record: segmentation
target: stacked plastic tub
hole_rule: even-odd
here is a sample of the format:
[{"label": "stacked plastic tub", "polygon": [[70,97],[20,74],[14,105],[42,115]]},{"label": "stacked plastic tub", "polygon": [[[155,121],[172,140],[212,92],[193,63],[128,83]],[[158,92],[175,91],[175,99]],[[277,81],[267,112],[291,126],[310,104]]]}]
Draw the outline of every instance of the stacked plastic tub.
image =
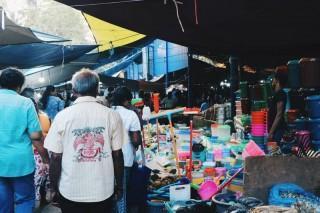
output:
[{"label": "stacked plastic tub", "polygon": [[251,114],[252,118],[251,123],[251,128],[252,140],[264,151],[266,151],[266,145],[267,127],[267,111],[260,110],[262,111],[252,111]]},{"label": "stacked plastic tub", "polygon": [[316,96],[311,96],[307,97],[307,109],[310,119],[308,122],[308,128],[311,133],[312,142],[315,148],[318,149],[320,148],[320,95],[314,95]]}]

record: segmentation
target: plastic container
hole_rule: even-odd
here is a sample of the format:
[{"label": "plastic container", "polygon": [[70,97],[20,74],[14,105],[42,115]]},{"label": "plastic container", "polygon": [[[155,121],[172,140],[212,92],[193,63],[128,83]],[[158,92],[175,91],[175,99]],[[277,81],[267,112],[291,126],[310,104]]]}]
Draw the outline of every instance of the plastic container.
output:
[{"label": "plastic container", "polygon": [[265,100],[261,100],[259,101],[253,101],[252,107],[252,111],[259,111],[263,109],[267,108],[267,102]]},{"label": "plastic container", "polygon": [[222,146],[216,146],[218,147],[214,147],[213,150],[214,160],[217,161],[221,161],[223,158],[223,153]]},{"label": "plastic container", "polygon": [[252,136],[252,139],[255,143],[260,144],[264,144],[265,142],[265,137],[263,136]]},{"label": "plastic container", "polygon": [[193,152],[192,155],[192,159],[195,160],[200,160],[202,162],[206,161],[206,152],[204,151],[200,151],[202,152]]},{"label": "plastic container", "polygon": [[309,129],[307,127],[307,120],[305,119],[296,119],[294,123],[295,124],[295,128],[297,131],[301,131]]},{"label": "plastic container", "polygon": [[[311,138],[314,140],[320,140],[320,119],[312,119],[308,121],[308,127],[311,133]],[[320,109],[320,108],[318,109],[319,111]]]},{"label": "plastic container", "polygon": [[198,189],[198,193],[201,199],[205,201],[210,200],[215,193],[217,192],[218,188],[218,187],[215,182],[208,180],[201,184],[200,188]]},{"label": "plastic container", "polygon": [[231,131],[231,129],[229,125],[222,125],[212,124],[211,127],[211,132],[212,136],[219,138],[217,139],[224,138],[230,137]]},{"label": "plastic container", "polygon": [[243,114],[250,114],[250,99],[246,98],[242,98],[241,101],[241,109]]},{"label": "plastic container", "polygon": [[[260,83],[262,91],[262,94],[263,100],[267,102],[269,96],[271,96],[271,94],[269,94],[269,88],[271,84],[272,83],[268,81],[264,81],[266,82]],[[266,108],[266,105],[265,106]]]},{"label": "plastic container", "polygon": [[205,177],[210,176],[215,176],[216,172],[215,168],[207,167],[209,168],[205,168],[203,172]]},{"label": "plastic container", "polygon": [[263,100],[262,89],[260,85],[251,85],[250,84],[249,89],[251,100],[255,101],[259,101]]},{"label": "plastic container", "polygon": [[216,167],[215,169],[217,177],[218,176],[224,176],[225,175],[227,171],[226,168],[222,167]]},{"label": "plastic container", "polygon": [[230,153],[231,149],[230,148],[225,146],[222,151],[222,155],[223,159],[226,159],[230,157]]},{"label": "plastic container", "polygon": [[292,60],[287,63],[288,69],[288,83],[290,88],[299,88],[300,86],[300,73],[299,60]]},{"label": "plastic container", "polygon": [[307,88],[315,88],[320,87],[320,80],[319,82],[320,76],[320,63],[319,59],[313,58],[303,58],[299,61],[300,69],[300,74],[302,87]]},{"label": "plastic container", "polygon": [[[215,207],[215,213],[225,213],[229,207],[230,208],[235,202],[236,204],[236,196],[234,194],[228,193],[220,193],[214,196],[213,195],[212,201]],[[230,202],[225,202],[228,201]]]},{"label": "plastic container", "polygon": [[254,156],[265,156],[265,152],[253,141],[250,141],[246,146],[242,154],[243,159],[247,158],[245,157]]},{"label": "plastic container", "polygon": [[253,136],[264,136],[266,132],[267,128],[266,130],[266,125],[262,124],[252,124],[252,128],[251,131]]},{"label": "plastic container", "polygon": [[210,162],[214,161],[214,156],[213,149],[208,149],[206,153],[206,161]]},{"label": "plastic container", "polygon": [[159,112],[160,108],[160,102],[159,98],[160,94],[159,93],[155,93],[154,92],[153,97],[154,110],[157,114]]},{"label": "plastic container", "polygon": [[153,201],[147,200],[147,212],[154,213],[166,213],[168,212],[165,205],[165,202],[161,201]]},{"label": "plastic container", "polygon": [[[306,98],[307,104],[307,109],[309,117],[313,119],[320,118],[320,95],[316,95],[314,96],[310,96]],[[320,73],[320,70],[319,71]],[[319,80],[320,82],[320,79]]]},{"label": "plastic container", "polygon": [[188,151],[178,151],[178,155],[179,161],[185,161],[190,158],[190,152]]},{"label": "plastic container", "polygon": [[303,91],[299,90],[290,90],[289,93],[289,98],[290,108],[294,109],[298,109],[300,113],[300,114],[304,115],[305,113],[305,107],[306,109],[305,102],[305,95]]},{"label": "plastic container", "polygon": [[240,82],[239,89],[240,87],[240,97],[243,98],[248,98],[248,82]]},{"label": "plastic container", "polygon": [[299,131],[297,132],[296,133],[296,137],[299,148],[300,147],[304,149],[308,148],[309,147],[310,147],[311,140],[310,137],[310,132],[308,131]]}]

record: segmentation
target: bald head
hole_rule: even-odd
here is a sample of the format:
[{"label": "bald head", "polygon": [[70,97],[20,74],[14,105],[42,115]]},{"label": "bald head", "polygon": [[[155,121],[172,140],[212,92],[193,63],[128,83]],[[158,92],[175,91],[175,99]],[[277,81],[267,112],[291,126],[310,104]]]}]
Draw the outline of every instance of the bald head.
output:
[{"label": "bald head", "polygon": [[72,79],[72,83],[73,91],[77,94],[81,96],[91,96],[96,97],[96,96],[98,93],[99,82],[99,78],[98,74],[94,72],[89,69],[83,69],[73,75]]}]

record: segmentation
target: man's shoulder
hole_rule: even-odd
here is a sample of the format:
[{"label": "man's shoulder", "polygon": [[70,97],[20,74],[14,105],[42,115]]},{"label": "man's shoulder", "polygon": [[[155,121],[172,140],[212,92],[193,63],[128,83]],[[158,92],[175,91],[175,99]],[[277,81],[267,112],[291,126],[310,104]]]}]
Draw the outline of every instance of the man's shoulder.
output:
[{"label": "man's shoulder", "polygon": [[20,95],[18,95],[14,98],[23,104],[23,106],[27,107],[34,106],[34,105],[31,99]]}]

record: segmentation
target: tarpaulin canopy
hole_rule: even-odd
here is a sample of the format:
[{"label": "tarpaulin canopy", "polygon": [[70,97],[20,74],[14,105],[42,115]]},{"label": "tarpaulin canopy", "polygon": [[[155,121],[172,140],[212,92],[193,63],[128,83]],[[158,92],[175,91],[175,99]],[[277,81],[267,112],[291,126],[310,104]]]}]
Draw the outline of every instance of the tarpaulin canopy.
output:
[{"label": "tarpaulin canopy", "polygon": [[4,11],[0,6],[0,45],[22,44],[33,43],[39,43],[43,41],[41,40],[35,36],[31,29],[19,26],[14,23],[9,19],[7,17],[4,12]]},{"label": "tarpaulin canopy", "polygon": [[43,87],[50,84],[58,84],[69,80],[75,72],[80,70],[82,68],[87,67],[85,68],[95,69],[99,72],[104,73],[108,69],[99,69],[99,67],[112,62],[117,61],[129,54],[129,55],[134,53],[138,51],[141,47],[149,44],[153,39],[149,37],[144,38],[130,44],[130,48],[126,47],[118,47],[113,50],[113,54],[110,54],[110,51],[107,50],[99,53],[94,53],[86,54],[77,59],[66,64],[54,67],[39,69],[24,70],[24,72],[27,76],[26,77],[26,85],[31,86],[36,88]]},{"label": "tarpaulin canopy", "polygon": [[48,85],[53,85],[61,83],[70,80],[70,79],[74,73],[85,67],[88,68],[92,68],[96,63],[98,59],[98,54],[86,54],[72,62],[67,64],[53,67],[45,68],[46,69],[36,71],[30,74],[30,70],[25,70],[26,75],[26,81],[25,86],[36,88],[44,87]]},{"label": "tarpaulin canopy", "polygon": [[136,32],[129,30],[123,28],[112,24],[101,20],[87,14],[83,14],[86,19],[95,39],[96,39],[97,44],[99,44],[99,52],[114,48],[124,46],[141,39],[145,37],[145,36]]},{"label": "tarpaulin canopy", "polygon": [[262,1],[240,0],[178,0],[131,0],[127,1],[101,0],[57,0],[60,2],[74,7],[96,17],[109,22],[138,32],[190,47],[212,54],[236,55],[249,61],[263,60],[270,61],[271,57],[285,59],[303,56],[320,56],[320,30],[317,29],[320,23],[319,1],[315,0],[306,1],[296,0],[274,0]]},{"label": "tarpaulin canopy", "polygon": [[78,58],[88,52],[98,47],[95,45],[66,45],[68,46],[61,45],[42,43],[37,44],[30,44],[14,45],[10,45],[0,46],[0,67],[5,67],[12,66],[25,69],[26,68],[30,68],[38,66],[47,66],[49,65],[54,66],[65,63],[69,62]]},{"label": "tarpaulin canopy", "polygon": [[0,5],[5,9],[8,16],[11,20],[20,25],[23,26],[53,35],[72,40],[66,44],[80,45],[79,44],[89,45],[96,44],[100,45],[98,50],[101,52],[105,50],[127,45],[144,37],[144,35],[138,33],[115,25],[81,12],[58,2],[51,0],[18,0],[14,1],[10,0],[0,0]]}]

